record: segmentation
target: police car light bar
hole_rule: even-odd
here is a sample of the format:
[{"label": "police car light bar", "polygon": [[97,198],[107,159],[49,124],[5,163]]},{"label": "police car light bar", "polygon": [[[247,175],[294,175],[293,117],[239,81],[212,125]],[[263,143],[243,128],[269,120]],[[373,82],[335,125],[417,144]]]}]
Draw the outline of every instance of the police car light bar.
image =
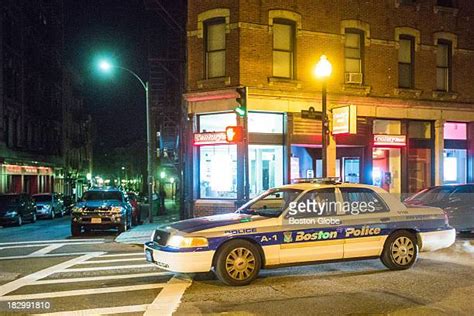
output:
[{"label": "police car light bar", "polygon": [[343,183],[341,182],[339,177],[329,177],[325,178],[296,178],[292,180],[293,185],[294,184],[305,183],[327,184],[339,184]]}]

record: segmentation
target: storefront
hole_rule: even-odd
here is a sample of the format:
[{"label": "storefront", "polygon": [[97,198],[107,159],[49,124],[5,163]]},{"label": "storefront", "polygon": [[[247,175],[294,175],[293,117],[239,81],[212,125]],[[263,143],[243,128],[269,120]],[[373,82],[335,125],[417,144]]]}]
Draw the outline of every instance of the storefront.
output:
[{"label": "storefront", "polygon": [[467,132],[468,128],[467,123],[451,122],[446,122],[444,125],[444,137],[443,166],[443,184],[463,184],[467,182],[468,178],[468,137]]},{"label": "storefront", "polygon": [[24,192],[32,194],[47,192],[52,192],[54,187],[54,175],[52,167],[38,166],[32,166],[12,164],[1,164],[0,167],[1,184],[0,188],[0,192],[5,193],[17,193]]}]

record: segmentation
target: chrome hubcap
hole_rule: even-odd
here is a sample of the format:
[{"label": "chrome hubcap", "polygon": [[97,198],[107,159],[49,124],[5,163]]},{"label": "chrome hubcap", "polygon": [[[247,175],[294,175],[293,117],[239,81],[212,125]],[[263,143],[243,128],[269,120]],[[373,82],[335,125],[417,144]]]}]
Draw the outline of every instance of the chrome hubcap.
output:
[{"label": "chrome hubcap", "polygon": [[415,254],[415,246],[409,238],[403,236],[398,238],[392,243],[391,248],[391,255],[394,261],[399,265],[407,265],[412,261]]},{"label": "chrome hubcap", "polygon": [[226,258],[226,270],[229,276],[236,280],[244,280],[248,278],[252,273],[255,269],[255,258],[252,252],[245,248],[236,248],[229,253]]}]

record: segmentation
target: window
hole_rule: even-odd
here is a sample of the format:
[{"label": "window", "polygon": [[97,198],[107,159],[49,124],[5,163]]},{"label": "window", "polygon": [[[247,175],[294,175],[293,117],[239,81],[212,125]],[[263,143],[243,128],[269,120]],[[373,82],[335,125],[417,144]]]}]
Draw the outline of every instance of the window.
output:
[{"label": "window", "polygon": [[399,0],[400,2],[400,4],[413,4],[417,1],[415,0]]},{"label": "window", "polygon": [[294,39],[295,31],[294,22],[283,20],[275,20],[273,27],[273,76],[283,78],[294,79]]},{"label": "window", "polygon": [[274,217],[278,217],[302,192],[302,190],[296,189],[272,189],[265,192],[257,198],[250,201],[237,210],[238,213],[251,214],[256,214],[264,216]]},{"label": "window", "polygon": [[283,114],[275,113],[250,112],[248,115],[248,128],[250,133],[268,133],[283,134]]},{"label": "window", "polygon": [[[344,212],[348,211],[352,215],[357,215],[362,213],[366,213],[389,212],[388,208],[383,200],[373,191],[369,189],[363,188],[340,188],[343,198],[344,202],[343,209]],[[345,209],[349,205],[349,210]]]},{"label": "window", "polygon": [[279,186],[283,184],[283,145],[249,145],[249,174],[250,196],[255,196],[268,189],[274,187]]},{"label": "window", "polygon": [[437,4],[438,6],[449,7],[453,7],[454,5],[453,0],[437,0]]},{"label": "window", "polygon": [[362,60],[363,34],[361,31],[353,29],[347,29],[345,35],[345,83],[362,83],[362,75],[363,71],[362,66]]},{"label": "window", "polygon": [[463,184],[467,182],[467,149],[444,149],[444,166],[443,170],[444,176],[443,175],[444,184]]},{"label": "window", "polygon": [[199,132],[214,132],[225,131],[227,126],[233,126],[237,125],[236,117],[235,113],[230,113],[209,114],[199,115]]},{"label": "window", "polygon": [[404,36],[400,36],[399,63],[399,88],[414,88],[414,38],[411,36],[402,35]]},{"label": "window", "polygon": [[237,197],[237,150],[236,145],[222,145],[218,146],[200,146],[200,198],[226,198],[231,199]]},{"label": "window", "polygon": [[210,20],[205,23],[205,30],[206,56],[205,66],[206,64],[206,78],[216,78],[225,76],[226,48],[226,33],[225,28],[226,26],[224,18],[218,18]]},{"label": "window", "polygon": [[444,139],[449,140],[466,140],[467,138],[467,123],[462,123],[448,122],[444,124]]},{"label": "window", "polygon": [[437,82],[436,89],[442,91],[447,91],[451,90],[451,43],[447,41],[440,40],[438,41],[437,56],[437,63],[436,68],[437,72],[437,76],[436,78]]},{"label": "window", "polygon": [[423,121],[410,121],[408,127],[408,134],[409,138],[424,139],[430,139],[431,137],[431,132],[432,126],[431,122]]},{"label": "window", "polygon": [[[306,193],[303,196],[298,202],[295,209],[292,213],[294,214],[297,210],[296,217],[303,218],[323,216],[333,216],[337,215],[338,207],[336,200],[335,192],[334,188],[323,189],[313,190]],[[299,205],[301,205],[301,210],[298,209]]]}]

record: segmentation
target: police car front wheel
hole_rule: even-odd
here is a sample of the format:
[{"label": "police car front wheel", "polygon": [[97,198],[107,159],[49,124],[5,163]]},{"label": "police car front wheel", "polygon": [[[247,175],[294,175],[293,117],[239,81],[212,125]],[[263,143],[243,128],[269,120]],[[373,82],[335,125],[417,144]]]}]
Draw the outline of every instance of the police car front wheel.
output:
[{"label": "police car front wheel", "polygon": [[393,234],[389,236],[386,242],[382,253],[381,260],[384,265],[388,268],[392,270],[402,270],[410,268],[416,261],[418,253],[418,248],[415,236],[411,233],[407,231],[398,231]]},{"label": "police car front wheel", "polygon": [[222,246],[218,253],[215,265],[215,271],[218,278],[223,282],[229,285],[240,286],[249,284],[257,277],[261,266],[261,258],[257,247],[249,241],[243,240],[232,240]]}]

